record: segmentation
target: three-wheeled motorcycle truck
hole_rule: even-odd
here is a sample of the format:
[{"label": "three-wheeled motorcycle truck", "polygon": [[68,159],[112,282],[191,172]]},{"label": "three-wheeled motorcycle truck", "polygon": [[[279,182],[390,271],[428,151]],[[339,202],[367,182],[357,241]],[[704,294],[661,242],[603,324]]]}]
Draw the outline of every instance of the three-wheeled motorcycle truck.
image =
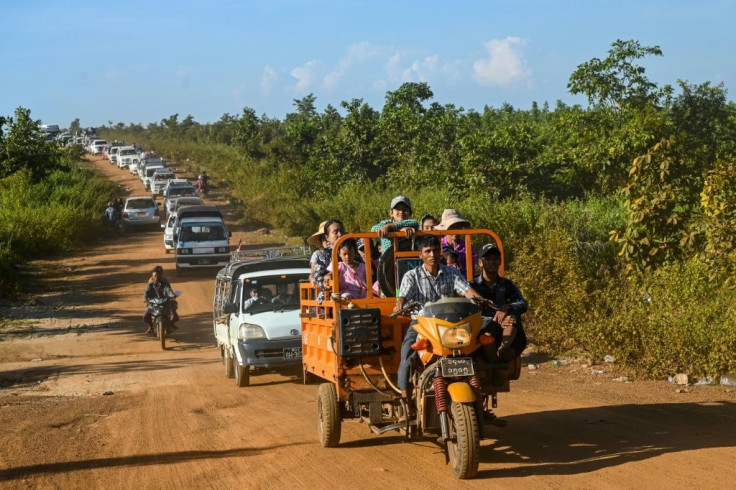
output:
[{"label": "three-wheeled motorcycle truck", "polygon": [[[489,334],[481,334],[481,307],[472,300],[464,298],[446,298],[424,305],[408,302],[402,311],[393,312],[401,280],[406,272],[422,264],[413,241],[396,232],[387,235],[394,244],[380,256],[375,275],[370,264],[366,264],[367,298],[341,300],[339,280],[326,280],[324,299],[318,302],[319,291],[307,282],[300,285],[300,299],[304,380],[320,378],[317,403],[318,435],[322,447],[334,447],[339,444],[342,420],[355,419],[368,422],[372,434],[400,431],[408,439],[431,437],[441,445],[457,478],[472,478],[478,472],[480,439],[490,436],[490,427],[482,424],[483,401],[490,396],[490,407],[497,407],[497,393],[510,391],[510,380],[519,379],[521,363],[519,356],[510,362],[485,361],[476,353],[480,347],[493,341]],[[408,401],[402,398],[396,384],[401,345],[412,318],[417,322],[413,327],[418,333],[411,369],[411,391]],[[464,237],[466,250],[490,241],[497,243],[502,256],[499,274],[504,275],[504,250],[499,236],[490,229],[463,229],[450,232]],[[367,262],[372,255],[372,239],[377,239],[378,233],[350,233],[340,238],[332,252],[332,263],[337,265],[339,244],[350,238],[364,238]],[[467,280],[471,282],[476,263],[472,264],[472,253],[466,255]],[[443,236],[450,233],[446,231],[417,232],[416,237],[428,234]],[[380,286],[380,295],[374,295],[370,286],[377,280]]]}]

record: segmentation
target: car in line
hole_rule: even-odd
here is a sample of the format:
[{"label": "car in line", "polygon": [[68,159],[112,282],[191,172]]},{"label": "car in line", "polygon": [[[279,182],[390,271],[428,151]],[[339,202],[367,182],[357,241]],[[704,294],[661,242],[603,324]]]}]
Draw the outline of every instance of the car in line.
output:
[{"label": "car in line", "polygon": [[[299,256],[259,260],[235,261],[219,271],[216,277],[213,307],[213,322],[215,338],[224,361],[226,377],[235,378],[237,387],[249,386],[252,371],[302,365],[302,343],[299,298],[299,283],[308,279],[310,269],[308,256]],[[257,300],[251,300],[254,296],[257,292]]]},{"label": "car in line", "polygon": [[164,209],[167,214],[172,213],[175,207],[176,200],[181,197],[198,197],[194,186],[188,183],[184,184],[178,183],[176,184],[170,184],[165,190],[163,195],[164,201]]},{"label": "car in line", "polygon": [[169,180],[174,179],[175,175],[171,169],[167,168],[158,169],[154,172],[152,177],[151,182],[150,190],[153,195],[162,195],[165,188],[168,184]]},{"label": "car in line", "polygon": [[95,139],[90,143],[89,148],[89,152],[94,155],[101,155],[104,148],[109,147],[108,141],[101,139]]},{"label": "car in line", "polygon": [[122,227],[123,231],[127,231],[132,228],[141,227],[159,228],[160,224],[160,212],[158,208],[159,205],[152,196],[148,195],[142,196],[131,196],[126,199],[123,207],[122,218]]},{"label": "car in line", "polygon": [[134,147],[130,146],[124,146],[119,149],[116,160],[117,162],[117,166],[121,169],[127,168],[131,163],[135,162],[137,163],[139,159],[138,153]]}]

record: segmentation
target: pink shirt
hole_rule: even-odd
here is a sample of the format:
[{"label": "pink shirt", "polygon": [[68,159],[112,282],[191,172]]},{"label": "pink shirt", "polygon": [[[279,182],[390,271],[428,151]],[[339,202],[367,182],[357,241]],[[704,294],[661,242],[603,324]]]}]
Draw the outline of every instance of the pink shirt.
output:
[{"label": "pink shirt", "polygon": [[[343,262],[339,262],[338,267],[338,272],[337,277],[339,281],[340,295],[345,299],[359,299],[367,297],[366,274],[365,263],[359,263],[355,271],[349,266]],[[332,272],[332,263],[328,268]]]}]

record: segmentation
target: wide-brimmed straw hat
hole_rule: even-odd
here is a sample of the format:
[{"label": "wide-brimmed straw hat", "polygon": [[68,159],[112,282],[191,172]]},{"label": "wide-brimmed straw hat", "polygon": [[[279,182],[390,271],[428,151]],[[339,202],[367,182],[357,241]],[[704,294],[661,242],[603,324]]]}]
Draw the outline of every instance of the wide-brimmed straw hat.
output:
[{"label": "wide-brimmed straw hat", "polygon": [[455,209],[445,209],[442,214],[442,217],[440,223],[436,225],[435,229],[440,230],[447,230],[451,226],[459,223],[463,223],[470,227],[471,223],[463,218],[460,212]]},{"label": "wide-brimmed straw hat", "polygon": [[318,231],[305,240],[309,244],[315,247],[320,248],[322,247],[322,239],[325,233],[325,226],[328,221],[324,221],[318,226]]}]

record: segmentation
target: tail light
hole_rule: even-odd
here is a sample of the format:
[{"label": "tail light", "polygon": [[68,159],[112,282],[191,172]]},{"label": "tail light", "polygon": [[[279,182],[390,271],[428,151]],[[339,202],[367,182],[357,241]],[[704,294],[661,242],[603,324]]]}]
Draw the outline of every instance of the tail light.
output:
[{"label": "tail light", "polygon": [[160,215],[159,211],[158,210],[157,208],[154,212],[154,216],[157,217],[161,216]]},{"label": "tail light", "polygon": [[490,334],[486,333],[483,333],[479,338],[479,343],[484,346],[492,344],[496,341],[495,340]]},{"label": "tail light", "polygon": [[124,218],[128,218],[129,216],[128,212],[126,210],[124,213],[123,211],[123,216]]}]

